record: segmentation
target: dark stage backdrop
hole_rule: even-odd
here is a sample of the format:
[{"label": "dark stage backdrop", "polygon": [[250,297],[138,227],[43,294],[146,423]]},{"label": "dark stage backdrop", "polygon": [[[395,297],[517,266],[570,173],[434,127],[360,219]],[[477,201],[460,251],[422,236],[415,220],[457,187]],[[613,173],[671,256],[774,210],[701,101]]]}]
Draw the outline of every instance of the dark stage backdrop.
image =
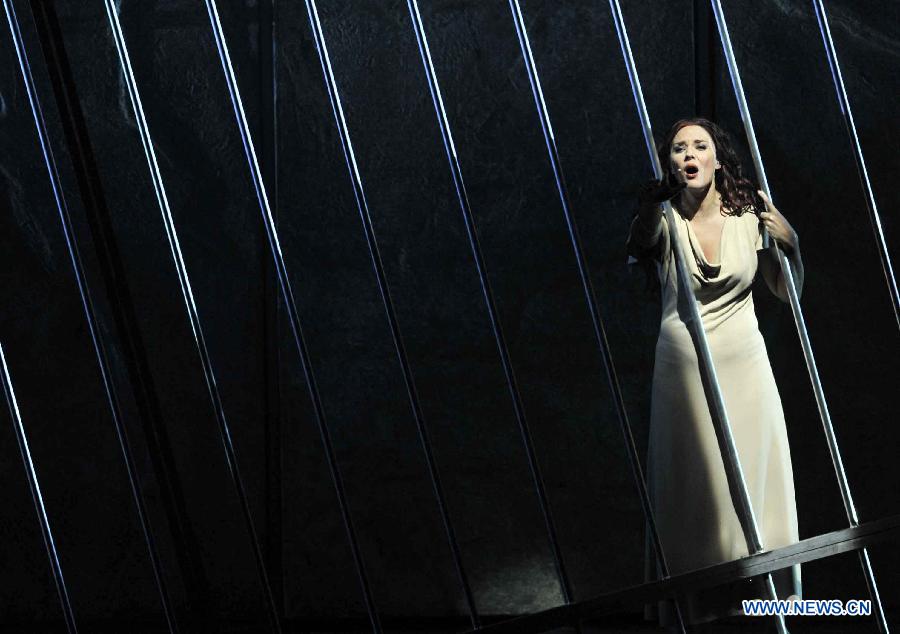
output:
[{"label": "dark stage backdrop", "polygon": [[[405,1],[322,1],[319,8],[397,314],[475,595],[484,614],[523,613],[560,603],[552,560],[470,251]],[[362,616],[364,608],[301,369],[279,296],[257,205],[203,2],[123,0],[120,14],[278,602],[288,618]],[[461,615],[465,609],[431,489],[302,1],[277,2],[273,44],[270,0],[218,3],[273,205],[310,353],[380,611],[409,617]],[[563,218],[508,5],[502,0],[421,0],[421,10],[502,319],[577,599],[642,581],[644,524]],[[165,493],[153,470],[27,2],[16,0],[75,222],[170,583],[179,606],[233,620],[262,619],[263,604],[247,535],[241,519],[102,2],[63,0],[56,2],[144,344],[178,482]],[[811,2],[724,2],[775,201],[799,232],[807,275],[802,304],[861,519],[898,513],[898,334]],[[0,331],[77,617],[162,622],[160,606],[9,35],[3,27],[0,69]],[[607,2],[524,0],[522,6],[630,419],[644,455],[659,300],[625,264],[624,241],[637,185],[651,173]],[[655,130],[695,113],[713,116],[743,140],[739,117],[706,2],[624,0],[623,9]],[[827,7],[892,256],[898,262],[900,32],[896,1],[830,0]],[[761,285],[755,289],[757,309],[785,409],[795,471],[801,538],[847,526],[790,312]],[[60,613],[9,417],[3,413],[0,442],[3,501],[0,516],[0,620],[9,623],[58,619]],[[809,598],[863,598],[867,593],[855,555],[804,565],[804,591]],[[900,561],[895,544],[870,549],[884,600],[895,620],[900,604]],[[188,559],[178,557],[161,501],[173,491],[187,510]]]}]

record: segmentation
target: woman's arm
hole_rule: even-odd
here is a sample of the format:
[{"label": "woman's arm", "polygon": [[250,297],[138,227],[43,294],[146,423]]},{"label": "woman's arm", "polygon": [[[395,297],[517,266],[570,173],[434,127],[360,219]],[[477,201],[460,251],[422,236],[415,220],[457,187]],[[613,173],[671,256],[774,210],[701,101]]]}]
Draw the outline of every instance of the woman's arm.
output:
[{"label": "woman's arm", "polygon": [[640,249],[647,249],[654,246],[659,239],[661,233],[662,205],[658,203],[641,204],[631,227],[630,242]]},{"label": "woman's arm", "polygon": [[[768,250],[758,252],[758,267],[770,291],[784,302],[789,304],[789,299],[783,273],[778,261],[777,246],[773,243]],[[794,277],[798,298],[802,295],[804,276],[804,269],[798,245],[788,257]]]},{"label": "woman's arm", "polygon": [[633,255],[639,255],[646,252],[657,244],[660,238],[662,231],[663,202],[672,198],[679,194],[685,187],[685,183],[680,183],[670,174],[668,177],[658,181],[652,180],[640,190],[638,197],[638,212],[632,223],[628,244],[629,252]]},{"label": "woman's arm", "polygon": [[759,214],[760,219],[774,241],[766,252],[759,252],[759,269],[771,291],[784,302],[789,303],[787,288],[779,262],[777,250],[779,246],[784,250],[791,267],[797,292],[799,298],[802,293],[804,277],[804,270],[799,247],[799,237],[788,221],[774,206],[766,195],[762,191],[758,192],[766,204],[767,211]]}]

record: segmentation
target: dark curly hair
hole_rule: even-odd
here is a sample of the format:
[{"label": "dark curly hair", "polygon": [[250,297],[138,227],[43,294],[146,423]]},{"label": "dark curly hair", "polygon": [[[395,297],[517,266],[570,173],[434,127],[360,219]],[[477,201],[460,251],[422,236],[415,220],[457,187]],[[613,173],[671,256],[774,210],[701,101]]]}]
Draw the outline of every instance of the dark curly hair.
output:
[{"label": "dark curly hair", "polygon": [[680,120],[673,124],[668,132],[656,148],[662,166],[668,173],[670,164],[670,151],[673,140],[679,131],[686,126],[695,125],[704,128],[712,139],[716,150],[716,157],[722,168],[715,171],[715,186],[722,199],[723,214],[740,216],[749,210],[757,215],[766,208],[757,192],[758,188],[755,183],[743,175],[741,164],[735,151],[729,134],[715,123],[704,118],[695,117]]}]

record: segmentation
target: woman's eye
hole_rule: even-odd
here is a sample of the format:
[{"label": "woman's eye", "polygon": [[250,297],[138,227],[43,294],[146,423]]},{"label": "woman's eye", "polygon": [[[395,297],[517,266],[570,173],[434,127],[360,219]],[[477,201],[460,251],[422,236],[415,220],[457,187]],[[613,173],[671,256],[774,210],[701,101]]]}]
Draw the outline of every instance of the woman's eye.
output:
[{"label": "woman's eye", "polygon": [[673,152],[676,153],[680,153],[685,148],[678,146],[680,147],[677,147],[673,148]]},{"label": "woman's eye", "polygon": [[706,150],[707,148],[707,146],[702,144],[695,147],[700,150]]}]

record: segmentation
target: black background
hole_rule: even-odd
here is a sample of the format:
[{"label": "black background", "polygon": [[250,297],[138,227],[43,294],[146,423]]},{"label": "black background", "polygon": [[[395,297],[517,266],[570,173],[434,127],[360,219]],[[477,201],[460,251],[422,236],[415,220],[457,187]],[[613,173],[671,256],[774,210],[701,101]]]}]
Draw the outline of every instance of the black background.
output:
[{"label": "black background", "polygon": [[[556,577],[405,2],[321,0],[319,10],[399,321],[478,606],[484,614],[525,613],[560,603]],[[279,604],[288,618],[363,616],[364,608],[300,366],[279,297],[257,205],[203,2],[123,0],[120,13],[194,292]],[[278,2],[272,40],[270,0],[221,1],[220,11],[265,176],[312,360],[381,613],[406,617],[454,617],[464,609],[380,298],[303,2]],[[422,0],[422,15],[506,335],[578,600],[642,581],[643,522],[507,2],[500,0]],[[861,520],[898,513],[897,328],[811,2],[728,0],[724,8],[775,202],[799,233],[807,277],[801,303]],[[0,333],[77,618],[161,623],[161,610],[11,41],[4,27],[0,69]],[[204,571],[209,613],[235,622],[261,619],[263,606],[248,539],[239,512],[102,2],[56,2],[127,274]],[[522,7],[629,416],[643,456],[659,300],[625,264],[624,243],[636,186],[651,173],[607,2],[523,0]],[[651,118],[658,134],[676,119],[697,113],[713,117],[743,142],[743,130],[708,6],[703,1],[623,0],[622,5]],[[900,157],[898,4],[878,0],[828,1],[831,25],[891,255],[897,260]],[[785,409],[794,464],[801,538],[847,526],[790,310],[760,285],[754,298]],[[0,621],[5,624],[59,619],[58,605],[9,416],[0,429],[0,476],[5,484],[0,523]],[[27,2],[16,2],[113,365],[166,566],[180,611],[191,603],[174,558],[78,194]],[[867,590],[854,554],[804,565],[804,594],[810,598],[864,598]],[[900,568],[895,545],[870,548],[884,603],[895,622],[900,604]]]}]

